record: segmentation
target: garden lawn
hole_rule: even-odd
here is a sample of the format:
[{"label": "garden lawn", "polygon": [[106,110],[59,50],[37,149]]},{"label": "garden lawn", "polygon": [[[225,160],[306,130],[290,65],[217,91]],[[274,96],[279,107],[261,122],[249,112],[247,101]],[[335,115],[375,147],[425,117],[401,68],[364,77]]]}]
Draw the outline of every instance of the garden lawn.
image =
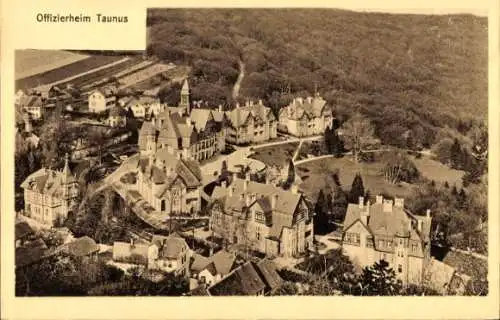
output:
[{"label": "garden lawn", "polygon": [[267,146],[269,147],[254,148],[254,153],[251,158],[261,161],[269,166],[284,166],[288,160],[292,158],[299,144],[298,142],[291,142],[277,145]]},{"label": "garden lawn", "polygon": [[371,195],[382,194],[401,197],[406,197],[410,195],[413,189],[412,185],[404,183],[397,185],[385,181],[381,172],[382,165],[378,162],[368,163],[354,163],[350,157],[344,157],[342,158],[330,158],[313,161],[300,165],[296,165],[296,172],[302,180],[300,187],[304,192],[308,199],[315,201],[320,190],[332,186],[327,186],[327,175],[333,173],[338,170],[338,175],[342,188],[347,192],[349,191],[355,176],[359,171],[363,180],[365,191],[369,190]]},{"label": "garden lawn", "polygon": [[429,157],[424,156],[418,159],[412,156],[411,158],[422,175],[424,177],[428,179],[433,180],[437,183],[442,183],[443,185],[446,181],[451,186],[456,185],[459,189],[462,185],[462,178],[466,172],[460,170],[456,170],[449,167]]}]

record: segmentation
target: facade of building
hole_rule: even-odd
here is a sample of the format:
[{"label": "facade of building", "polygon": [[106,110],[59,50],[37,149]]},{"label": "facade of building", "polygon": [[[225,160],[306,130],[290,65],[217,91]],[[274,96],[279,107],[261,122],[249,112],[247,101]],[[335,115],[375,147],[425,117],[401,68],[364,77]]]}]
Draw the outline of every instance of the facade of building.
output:
[{"label": "facade of building", "polygon": [[353,262],[363,267],[370,265],[381,260],[386,260],[395,271],[398,278],[405,284],[411,283],[416,284],[421,284],[424,269],[430,257],[430,234],[431,222],[430,211],[428,210],[426,216],[415,216],[404,208],[404,200],[396,198],[394,202],[390,200],[384,200],[382,196],[376,196],[376,203],[364,205],[364,200],[361,196],[358,204],[349,204],[344,222],[344,228],[342,238],[343,248]]},{"label": "facade of building", "polygon": [[192,253],[189,247],[184,239],[175,235],[165,236],[154,235],[150,243],[136,243],[132,240],[130,243],[126,242],[114,242],[113,247],[113,260],[116,262],[121,262],[147,266],[147,270],[154,270],[189,277],[189,264]]},{"label": "facade of building", "polygon": [[18,106],[25,112],[31,116],[31,119],[36,120],[42,119],[44,115],[44,103],[41,97],[37,95],[21,95],[18,100]]},{"label": "facade of building", "polygon": [[138,163],[138,170],[137,181],[138,191],[145,200],[158,212],[164,213],[166,217],[173,214],[189,213],[191,214],[200,211],[201,206],[200,202],[200,192],[202,175],[197,161],[182,157],[181,152],[174,155],[170,153],[165,147],[153,154],[151,153],[145,156],[142,155]]},{"label": "facade of building", "polygon": [[213,202],[211,208],[212,214],[210,224],[211,229],[218,235],[230,243],[248,246],[252,249],[263,253],[270,257],[276,257],[280,256],[289,257],[305,253],[313,246],[313,215],[309,210],[303,196],[294,185],[291,191],[286,191],[276,186],[251,181],[248,175],[245,179],[233,178],[230,185],[226,186],[224,182],[221,187],[216,187],[213,192]]},{"label": "facade of building", "polygon": [[95,113],[99,113],[104,111],[114,106],[116,102],[116,96],[114,96],[114,91],[109,89],[103,88],[105,89],[98,89],[91,92],[88,97],[88,107],[89,111]]},{"label": "facade of building", "polygon": [[139,132],[139,147],[142,153],[150,153],[162,149],[166,149],[173,154],[181,152],[189,158],[199,161],[209,159],[225,149],[225,140],[224,117],[222,113],[217,110],[203,109],[195,109],[191,110],[189,98],[189,86],[187,81],[185,81],[181,91],[181,100],[178,107],[168,107],[165,105],[160,105],[160,112],[156,115],[154,110],[150,121],[145,121]]},{"label": "facade of building", "polygon": [[191,275],[197,280],[199,285],[205,284],[209,286],[213,285],[228,275],[234,269],[236,256],[232,253],[225,250],[221,250],[209,257],[205,257],[201,255],[196,254],[191,265]]},{"label": "facade of building", "polygon": [[127,121],[127,111],[122,107],[118,105],[116,105],[110,109],[107,121],[107,125],[108,125],[112,127],[122,127],[126,125]]},{"label": "facade of building", "polygon": [[247,102],[244,107],[237,104],[233,110],[225,112],[228,122],[226,133],[226,139],[229,143],[238,144],[250,144],[277,138],[277,121],[275,115],[269,107],[264,106],[261,100],[256,105],[252,102]]},{"label": "facade of building", "polygon": [[136,118],[141,118],[143,119],[152,114],[158,115],[164,104],[160,103],[160,100],[157,98],[146,96],[143,96],[135,98],[135,97],[128,100],[123,105],[126,109],[130,108]]},{"label": "facade of building", "polygon": [[317,95],[315,97],[299,98],[294,99],[289,105],[281,109],[279,115],[279,129],[292,135],[300,137],[323,134],[326,128],[332,126],[333,118],[333,114],[331,109],[323,98]]},{"label": "facade of building", "polygon": [[38,221],[45,224],[52,225],[57,221],[61,221],[65,219],[76,203],[79,191],[77,181],[69,169],[68,158],[67,156],[63,171],[57,171],[43,168],[28,176],[21,186],[24,190],[25,214]]}]

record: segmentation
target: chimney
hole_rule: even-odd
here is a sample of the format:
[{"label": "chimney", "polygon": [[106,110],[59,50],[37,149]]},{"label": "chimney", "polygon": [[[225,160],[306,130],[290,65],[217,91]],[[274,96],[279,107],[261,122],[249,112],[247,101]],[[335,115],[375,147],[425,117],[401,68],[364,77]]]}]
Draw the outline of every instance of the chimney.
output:
[{"label": "chimney", "polygon": [[431,217],[430,213],[431,213],[430,209],[427,209],[426,212],[426,218],[430,219]]},{"label": "chimney", "polygon": [[393,202],[392,200],[383,200],[383,212],[392,212]]},{"label": "chimney", "polygon": [[221,105],[218,106],[218,111],[222,113],[223,111],[223,106]]},{"label": "chimney", "polygon": [[247,207],[250,206],[253,201],[253,194],[247,193],[246,198],[246,205]]},{"label": "chimney", "polygon": [[222,181],[221,186],[222,188],[227,189],[227,182],[226,181]]},{"label": "chimney", "polygon": [[418,221],[417,219],[417,230],[420,232],[422,232],[423,221],[419,219]]},{"label": "chimney", "polygon": [[377,195],[376,198],[376,204],[382,204],[383,202],[383,196],[379,195]]},{"label": "chimney", "polygon": [[258,102],[259,105],[263,105],[262,99],[259,99]]},{"label": "chimney", "polygon": [[271,204],[271,208],[274,210],[276,207],[278,199],[278,194],[274,194],[272,195]]},{"label": "chimney", "polygon": [[[369,200],[366,204],[365,210],[363,211],[361,211],[361,221],[366,225],[368,225],[368,220],[370,217],[370,202]],[[360,208],[364,207],[362,205],[361,198],[363,197],[360,197]],[[363,200],[364,202],[364,199]]]},{"label": "chimney", "polygon": [[236,108],[239,108],[240,106],[239,102],[236,103]]},{"label": "chimney", "polygon": [[364,197],[359,197],[358,200],[359,207],[361,210],[364,206]]},{"label": "chimney", "polygon": [[395,206],[400,208],[404,208],[404,199],[402,198],[395,198]]},{"label": "chimney", "polygon": [[130,246],[133,247],[134,245],[134,240],[132,237],[130,240]]},{"label": "chimney", "polygon": [[250,180],[245,179],[244,182],[244,191],[247,191],[249,184]]}]

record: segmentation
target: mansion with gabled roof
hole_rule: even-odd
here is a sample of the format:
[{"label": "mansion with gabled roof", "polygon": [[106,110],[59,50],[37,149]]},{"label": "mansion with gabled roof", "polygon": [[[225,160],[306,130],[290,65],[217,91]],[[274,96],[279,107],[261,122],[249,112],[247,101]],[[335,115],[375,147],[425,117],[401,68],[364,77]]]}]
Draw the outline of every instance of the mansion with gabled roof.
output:
[{"label": "mansion with gabled roof", "polygon": [[159,106],[159,112],[153,112],[150,120],[144,122],[139,132],[139,147],[142,153],[154,153],[158,150],[164,148],[173,154],[181,152],[190,158],[200,161],[209,159],[225,149],[225,118],[222,110],[196,108],[191,109],[189,97],[189,86],[186,79],[181,90],[181,100],[178,107],[169,107],[163,104]]},{"label": "mansion with gabled roof", "polygon": [[300,98],[296,98],[287,106],[281,109],[279,115],[279,124],[280,130],[284,131],[292,135],[300,137],[323,134],[326,128],[332,127],[333,119],[332,111],[323,98],[318,95],[314,97]]},{"label": "mansion with gabled roof", "polygon": [[344,222],[343,239],[343,248],[353,262],[364,267],[384,259],[395,271],[398,278],[405,284],[411,283],[420,284],[427,263],[430,257],[430,236],[431,220],[429,209],[426,216],[416,216],[404,208],[404,200],[396,198],[394,202],[390,200],[384,200],[382,196],[376,196],[376,203],[364,205],[364,198],[360,197],[358,204],[349,204]]},{"label": "mansion with gabled roof", "polygon": [[222,186],[215,188],[212,195],[214,200],[211,209],[212,214],[210,224],[211,229],[228,243],[245,245],[270,257],[284,256],[289,257],[307,252],[313,245],[313,214],[309,210],[303,195],[294,187],[289,191],[267,184],[258,183],[250,180],[248,175],[244,180],[234,177],[229,187],[223,182]]},{"label": "mansion with gabled roof", "polygon": [[257,104],[249,100],[243,107],[236,103],[236,107],[233,110],[224,112],[227,118],[228,127],[226,139],[229,143],[240,144],[255,143],[277,138],[277,121],[275,115],[269,107],[264,106],[260,99]]},{"label": "mansion with gabled roof", "polygon": [[68,156],[66,156],[65,166],[62,171],[58,171],[45,168],[40,169],[28,176],[21,186],[24,190],[24,198],[25,206],[24,210],[26,215],[43,224],[52,225],[57,222],[62,222],[68,215],[68,213],[76,204],[79,191],[77,180],[70,170],[68,160]]},{"label": "mansion with gabled roof", "polygon": [[137,163],[138,167],[137,183],[138,191],[145,200],[157,211],[166,215],[185,213],[193,214],[200,210],[200,190],[202,178],[201,171],[197,162],[191,159],[183,158],[181,152],[174,155],[170,154],[166,148],[163,148],[154,153],[150,153],[147,155],[141,155]]}]

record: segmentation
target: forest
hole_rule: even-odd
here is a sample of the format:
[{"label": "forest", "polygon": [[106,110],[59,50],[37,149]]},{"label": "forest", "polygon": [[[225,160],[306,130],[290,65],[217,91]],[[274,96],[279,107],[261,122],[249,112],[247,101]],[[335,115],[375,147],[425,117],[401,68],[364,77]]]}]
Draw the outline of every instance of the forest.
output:
[{"label": "forest", "polygon": [[[234,100],[261,99],[276,112],[296,96],[312,95],[317,90],[332,106],[341,121],[356,112],[366,115],[374,122],[376,134],[384,143],[391,144],[400,137],[408,134],[428,148],[435,144],[438,136],[453,139],[455,135],[466,134],[471,127],[484,125],[487,114],[488,44],[487,19],[470,15],[412,15],[350,12],[341,10],[291,9],[150,9],[148,13],[148,54],[170,62],[189,65],[192,71],[189,75],[193,100],[201,100],[212,106],[233,104]],[[176,103],[175,96],[167,89],[161,94],[170,103]],[[242,69],[244,74],[238,90],[232,90]]]}]

